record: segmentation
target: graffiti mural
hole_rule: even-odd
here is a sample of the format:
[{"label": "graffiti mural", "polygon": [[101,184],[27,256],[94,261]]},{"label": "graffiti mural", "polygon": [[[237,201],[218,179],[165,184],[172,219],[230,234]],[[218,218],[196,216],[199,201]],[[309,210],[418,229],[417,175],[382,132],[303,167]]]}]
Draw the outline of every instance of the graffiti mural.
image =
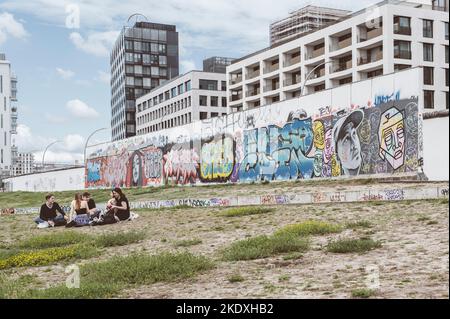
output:
[{"label": "graffiti mural", "polygon": [[392,95],[375,95],[367,98],[366,106],[356,102],[349,105],[327,105],[317,92],[317,107],[302,106],[302,99],[285,102],[197,122],[178,128],[153,133],[99,146],[88,152],[86,187],[130,187],[211,183],[229,183],[328,178],[347,176],[417,172],[419,167],[419,156],[421,149],[418,97],[400,95],[404,90],[394,90]]}]

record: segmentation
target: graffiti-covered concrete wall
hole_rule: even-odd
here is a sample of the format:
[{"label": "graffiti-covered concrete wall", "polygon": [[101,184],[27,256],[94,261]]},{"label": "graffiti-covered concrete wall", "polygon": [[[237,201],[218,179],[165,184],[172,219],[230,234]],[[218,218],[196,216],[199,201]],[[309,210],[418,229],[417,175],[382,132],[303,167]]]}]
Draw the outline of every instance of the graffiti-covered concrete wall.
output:
[{"label": "graffiti-covered concrete wall", "polygon": [[243,112],[197,122],[185,126],[102,145],[88,149],[87,187],[138,186],[147,186],[167,184],[179,184],[241,182],[308,179],[383,174],[415,173],[422,161],[421,122],[419,113],[420,95],[420,69],[412,69],[407,71],[350,84],[345,86]]},{"label": "graffiti-covered concrete wall", "polygon": [[31,174],[9,178],[4,180],[6,191],[18,191],[41,192],[59,191],[78,190],[84,189],[84,178],[85,176],[83,167],[79,167],[75,168],[72,168],[40,173]]}]

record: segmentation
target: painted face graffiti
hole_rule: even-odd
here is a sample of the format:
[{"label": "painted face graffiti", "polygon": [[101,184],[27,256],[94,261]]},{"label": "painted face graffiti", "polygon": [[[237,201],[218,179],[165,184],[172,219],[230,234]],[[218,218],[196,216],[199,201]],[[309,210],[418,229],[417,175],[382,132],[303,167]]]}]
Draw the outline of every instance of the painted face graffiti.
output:
[{"label": "painted face graffiti", "polygon": [[323,162],[322,157],[323,153],[322,150],[316,150],[314,157],[314,176],[319,177],[322,175],[322,167]]},{"label": "painted face graffiti", "polygon": [[345,175],[358,175],[362,160],[361,155],[361,148],[359,139],[357,129],[365,114],[360,110],[355,110],[347,116],[340,118],[333,127],[333,137],[335,144],[335,149],[342,168]]},{"label": "painted face graffiti", "polygon": [[325,134],[325,138],[324,153],[323,159],[324,163],[328,164],[329,163],[334,152],[334,150],[332,138],[332,130],[327,130]]},{"label": "painted face graffiti", "polygon": [[380,157],[388,162],[393,169],[397,169],[404,164],[404,151],[405,145],[404,122],[404,118],[402,113],[397,108],[393,107],[382,114],[380,122],[379,133],[380,153]]}]

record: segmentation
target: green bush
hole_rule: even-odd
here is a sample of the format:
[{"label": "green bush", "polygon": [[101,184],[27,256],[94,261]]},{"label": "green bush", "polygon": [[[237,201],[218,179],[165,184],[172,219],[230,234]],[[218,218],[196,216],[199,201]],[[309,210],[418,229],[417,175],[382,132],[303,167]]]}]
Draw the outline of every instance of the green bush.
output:
[{"label": "green bush", "polygon": [[361,239],[343,239],[332,242],[327,245],[327,251],[334,253],[361,253],[369,251],[378,248],[382,246],[380,242],[371,239],[363,238]]},{"label": "green bush", "polygon": [[297,236],[318,235],[322,235],[332,233],[337,233],[342,231],[342,226],[328,223],[320,221],[310,220],[312,221],[306,221],[301,223],[289,225],[278,230],[274,235],[291,234]]},{"label": "green bush", "polygon": [[230,246],[222,251],[223,259],[228,261],[249,260],[263,258],[282,253],[293,252],[303,252],[307,250],[309,246],[309,239],[303,238],[289,234],[283,234],[285,235],[271,236],[260,236],[235,242]]}]

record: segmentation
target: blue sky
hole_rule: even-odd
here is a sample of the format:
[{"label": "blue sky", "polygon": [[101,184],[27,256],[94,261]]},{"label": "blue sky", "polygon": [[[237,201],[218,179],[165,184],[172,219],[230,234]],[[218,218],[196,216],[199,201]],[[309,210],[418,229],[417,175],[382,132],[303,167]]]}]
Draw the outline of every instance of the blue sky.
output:
[{"label": "blue sky", "polygon": [[[81,0],[77,1],[51,0],[0,0],[0,52],[5,53],[18,77],[19,119],[18,135],[14,139],[20,151],[33,151],[40,158],[42,150],[48,143],[58,139],[63,142],[54,145],[46,156],[47,161],[70,162],[81,160],[85,139],[95,128],[110,127],[109,51],[120,30],[131,14],[139,12],[146,15],[152,22],[176,24],[179,33],[181,73],[194,69],[201,69],[203,58],[217,55],[237,58],[268,46],[269,38],[268,32],[270,23],[307,4],[327,6],[355,11],[377,2],[372,0],[310,1],[278,0],[168,0],[164,1],[144,0],[119,1],[115,0]],[[94,143],[109,140],[110,132],[106,131],[97,135],[90,141]]]}]

